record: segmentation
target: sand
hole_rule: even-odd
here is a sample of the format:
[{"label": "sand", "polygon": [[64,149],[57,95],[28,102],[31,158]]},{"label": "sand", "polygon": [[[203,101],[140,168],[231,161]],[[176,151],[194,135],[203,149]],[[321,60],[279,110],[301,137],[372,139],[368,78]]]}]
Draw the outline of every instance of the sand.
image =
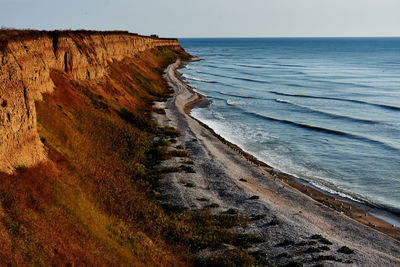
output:
[{"label": "sand", "polygon": [[[166,68],[165,77],[175,92],[174,96],[166,102],[159,102],[155,105],[166,110],[166,115],[154,114],[159,123],[177,128],[183,133],[176,141],[190,152],[196,173],[171,173],[166,176],[161,195],[162,200],[171,204],[192,209],[200,209],[207,205],[214,203],[220,205],[213,212],[223,211],[232,208],[249,217],[256,215],[265,215],[264,219],[251,221],[246,231],[266,236],[267,242],[254,246],[250,250],[261,249],[267,253],[271,259],[281,264],[297,259],[302,259],[305,266],[311,266],[315,264],[311,257],[319,255],[332,255],[344,262],[324,261],[324,266],[400,266],[400,242],[395,240],[398,229],[370,216],[365,217],[362,211],[320,193],[295,181],[289,176],[275,172],[265,164],[245,153],[239,148],[220,137],[205,125],[191,117],[188,113],[193,105],[204,98],[180,79],[177,71],[183,64],[178,61]],[[307,254],[303,252],[304,248],[297,245],[282,247],[276,245],[288,238],[296,243],[310,240],[310,235],[319,234],[334,243],[330,246],[330,251]],[[395,237],[391,237],[351,218],[352,217],[385,229]],[[356,253],[348,255],[336,251],[343,246],[351,247]],[[167,166],[180,166],[182,159],[176,158],[163,163]],[[287,252],[294,258],[288,259],[277,256],[283,252]],[[272,219],[280,220],[280,225],[270,225]],[[195,187],[184,186],[184,182],[193,182]],[[259,196],[259,199],[249,199],[253,196]],[[318,198],[320,202],[310,197]],[[354,262],[349,264],[344,261]]]}]

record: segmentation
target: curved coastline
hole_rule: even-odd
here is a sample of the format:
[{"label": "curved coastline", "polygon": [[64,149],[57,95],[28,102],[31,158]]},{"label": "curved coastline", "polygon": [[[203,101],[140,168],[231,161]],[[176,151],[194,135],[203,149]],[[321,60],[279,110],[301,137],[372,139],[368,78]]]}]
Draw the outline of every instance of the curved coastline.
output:
[{"label": "curved coastline", "polygon": [[[280,254],[279,243],[285,238],[298,241],[314,234],[320,234],[333,241],[334,247],[346,245],[356,250],[352,260],[360,266],[384,265],[393,266],[400,264],[400,229],[372,216],[353,203],[349,204],[346,200],[341,201],[338,197],[324,193],[306,182],[277,170],[244,151],[238,146],[226,140],[205,124],[190,115],[191,109],[206,98],[180,78],[179,69],[185,64],[177,60],[165,70],[165,77],[175,92],[174,96],[165,103],[157,103],[161,107],[165,107],[166,114],[155,116],[160,123],[178,128],[183,135],[176,140],[191,153],[196,173],[184,174],[186,179],[195,183],[196,187],[188,189],[179,182],[182,177],[180,173],[167,174],[161,199],[171,204],[191,209],[201,209],[206,204],[198,199],[206,199],[210,202],[218,204],[211,209],[216,212],[234,208],[249,218],[257,214],[264,214],[265,218],[259,221],[249,221],[252,231],[261,232],[268,236],[268,243],[264,245],[271,256]],[[269,221],[276,218],[281,222],[279,227],[272,227]],[[258,196],[256,201],[249,201],[253,195]],[[339,256],[335,248],[330,254]],[[296,246],[288,249],[295,253]]]},{"label": "curved coastline", "polygon": [[[306,180],[281,171],[267,164],[256,157],[245,151],[237,145],[227,140],[223,137],[215,132],[211,127],[191,115],[191,110],[198,104],[208,98],[195,90],[182,78],[178,70],[184,66],[184,63],[180,62],[173,72],[176,78],[189,90],[197,97],[184,104],[183,108],[186,114],[206,129],[223,143],[252,163],[262,168],[265,172],[287,184],[329,208],[344,214],[349,217],[355,220],[390,236],[400,241],[400,227],[394,227],[393,222],[400,223],[400,217],[386,210],[380,208],[371,203],[359,202],[344,196],[324,190]],[[197,58],[193,61],[201,60]]]}]

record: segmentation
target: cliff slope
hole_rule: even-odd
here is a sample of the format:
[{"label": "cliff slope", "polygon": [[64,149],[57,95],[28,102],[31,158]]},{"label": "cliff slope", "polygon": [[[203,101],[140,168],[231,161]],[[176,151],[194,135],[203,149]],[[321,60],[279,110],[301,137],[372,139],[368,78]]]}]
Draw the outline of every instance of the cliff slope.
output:
[{"label": "cliff slope", "polygon": [[[0,230],[0,266],[47,266],[51,265],[86,266],[173,266],[186,265],[188,261],[186,250],[168,239],[168,233],[184,232],[183,226],[166,215],[156,203],[154,190],[159,180],[159,174],[154,167],[161,155],[153,142],[154,135],[164,134],[166,130],[157,126],[151,118],[153,101],[166,99],[171,93],[162,76],[165,67],[179,58],[185,59],[189,58],[175,39],[159,39],[140,36],[123,32],[68,32],[0,31]],[[169,129],[169,134],[177,134]]]},{"label": "cliff slope", "polygon": [[132,58],[139,53],[158,47],[169,47],[176,48],[180,46],[176,39],[160,39],[141,36],[124,32],[71,32],[1,31],[0,36],[0,154],[0,172],[12,173],[16,168],[24,166],[32,166],[46,159],[46,154],[37,132],[35,102],[42,99],[42,93],[50,93],[54,91],[55,86],[50,74],[55,71],[63,72],[71,79],[83,81],[100,79],[107,75],[108,67],[111,62],[118,62],[125,58]]}]

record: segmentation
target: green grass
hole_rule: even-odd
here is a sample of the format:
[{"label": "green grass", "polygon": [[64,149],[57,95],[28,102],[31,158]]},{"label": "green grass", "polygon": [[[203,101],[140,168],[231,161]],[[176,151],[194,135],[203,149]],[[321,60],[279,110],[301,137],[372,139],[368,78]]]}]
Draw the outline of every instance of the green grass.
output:
[{"label": "green grass", "polygon": [[319,234],[315,234],[311,236],[310,239],[319,240],[319,242],[321,242],[323,244],[328,245],[332,245],[333,243],[321,235]]},{"label": "green grass", "polygon": [[167,173],[180,172],[182,171],[181,168],[174,166],[166,166],[165,168],[164,166],[161,170],[162,173]]},{"label": "green grass", "polygon": [[180,164],[180,169],[185,172],[190,173],[196,173],[195,169],[191,166],[181,165]]},{"label": "green grass", "polygon": [[295,242],[294,241],[289,239],[285,239],[285,240],[277,244],[277,247],[282,247],[291,246],[295,245]]},{"label": "green grass", "polygon": [[299,246],[313,245],[316,245],[317,243],[317,242],[313,240],[308,241],[304,241],[304,240],[298,243]]},{"label": "green grass", "polygon": [[[36,110],[39,135],[48,152],[49,161],[32,168],[21,165],[13,178],[1,173],[0,195],[3,217],[0,223],[8,241],[4,243],[0,255],[0,262],[31,266],[66,265],[88,266],[107,265],[124,266],[141,264],[151,266],[161,263],[171,266],[190,265],[192,255],[186,245],[190,239],[207,239],[210,228],[190,236],[193,231],[190,220],[184,223],[178,218],[163,211],[155,198],[155,192],[163,175],[160,161],[170,158],[167,139],[179,137],[180,132],[172,128],[158,127],[150,117],[152,101],[165,95],[162,77],[149,70],[154,67],[162,71],[168,61],[175,61],[177,54],[167,48],[161,53],[172,53],[168,60],[160,54],[158,59],[152,51],[139,53],[133,58],[109,63],[108,74],[100,81],[76,81],[70,76],[58,71],[51,71],[51,77],[56,87],[53,93],[44,96],[45,101],[36,102]],[[168,236],[173,233],[183,233],[185,242],[170,243]],[[85,50],[84,36],[77,36],[78,49]],[[137,76],[141,81],[134,82]],[[141,76],[134,74],[141,71]],[[118,95],[119,100],[113,96]]]},{"label": "green grass", "polygon": [[215,203],[211,203],[213,204],[206,205],[205,208],[219,208],[220,207],[219,204]]},{"label": "green grass", "polygon": [[271,226],[281,225],[279,224],[281,224],[280,220],[276,218],[275,218],[273,219],[269,222],[270,227]]},{"label": "green grass", "polygon": [[342,260],[340,259],[335,258],[333,255],[320,255],[317,257],[313,257],[314,260],[319,261],[331,261],[342,262]]},{"label": "green grass", "polygon": [[251,234],[237,234],[235,237],[233,242],[231,243],[234,245],[241,248],[246,249],[252,247],[252,245],[265,242],[267,240],[262,236]]},{"label": "green grass", "polygon": [[320,248],[314,247],[310,247],[308,248],[303,252],[308,253],[318,253],[322,251]]},{"label": "green grass", "polygon": [[303,265],[303,263],[301,261],[297,260],[293,261],[290,262],[283,266],[288,267],[302,267]]},{"label": "green grass", "polygon": [[168,126],[163,128],[162,133],[163,134],[171,138],[175,138],[181,136],[181,132],[172,127],[168,127]]},{"label": "green grass", "polygon": [[206,210],[187,211],[172,213],[175,218],[186,226],[187,231],[180,231],[182,230],[166,232],[167,238],[172,242],[177,242],[184,245],[192,251],[198,251],[207,248],[219,248],[223,247],[223,244],[230,244],[237,247],[247,247],[247,244],[253,244],[261,241],[260,237],[248,234],[241,234],[229,231],[229,228],[236,226],[246,226],[247,221],[241,215],[229,215],[222,213],[213,215],[209,209],[204,209]]},{"label": "green grass", "polygon": [[[160,183],[166,172],[178,171],[177,167],[160,167],[163,160],[169,159],[168,145],[181,135],[179,131],[171,127],[160,127],[150,118],[152,101],[163,99],[169,94],[160,78],[148,69],[153,68],[161,74],[166,64],[175,61],[177,54],[170,49],[156,49],[143,60],[141,52],[132,59],[110,63],[109,73],[101,85],[77,82],[62,73],[52,72],[52,78],[58,89],[45,100],[36,103],[41,136],[47,136],[46,146],[55,169],[52,173],[45,165],[33,169],[20,166],[24,171],[9,179],[8,186],[3,178],[0,187],[1,210],[6,214],[2,221],[11,240],[11,245],[3,250],[0,257],[9,250],[22,256],[8,261],[34,266],[61,265],[94,266],[99,265],[132,266],[139,265],[154,266],[161,264],[168,266],[189,266],[198,262],[206,266],[252,266],[257,263],[267,263],[266,254],[250,255],[244,249],[266,241],[263,236],[235,232],[237,228],[243,229],[247,224],[247,219],[234,210],[217,214],[209,209],[190,211],[184,207],[162,204],[157,200],[155,192],[160,189]],[[194,260],[200,251],[217,249],[222,251]],[[120,100],[101,96],[115,90],[124,90],[118,96]],[[84,54],[90,53],[82,40],[76,40]],[[127,96],[125,103],[133,103],[130,107],[122,105],[123,94]],[[222,250],[228,245],[237,247],[233,250]],[[184,186],[192,185],[182,179]],[[179,170],[189,171],[193,170],[179,167]],[[220,206],[211,203],[210,208]]]},{"label": "green grass", "polygon": [[196,266],[211,267],[232,267],[236,266],[247,267],[252,267],[256,261],[254,257],[243,251],[238,249],[234,249],[232,250],[225,250],[221,252],[214,252],[204,257],[199,258],[195,263]]},{"label": "green grass", "polygon": [[240,225],[240,226],[244,227],[248,225],[248,219],[239,214],[234,214],[234,215],[223,213],[225,212],[222,212],[214,216],[215,220],[216,220],[216,224],[220,227],[222,227],[228,229],[232,228],[232,227]]},{"label": "green grass", "polygon": [[292,258],[292,256],[287,252],[282,252],[284,253],[279,253],[281,254],[277,255],[277,257],[282,258]]},{"label": "green grass", "polygon": [[185,187],[193,188],[197,186],[192,182],[187,182],[185,185]]},{"label": "green grass", "polygon": [[249,254],[254,257],[256,261],[255,266],[263,266],[272,267],[276,267],[276,265],[271,263],[268,258],[267,254],[263,251],[259,250],[255,250],[257,251],[250,252]]},{"label": "green grass", "polygon": [[229,208],[231,209],[229,209],[226,211],[224,213],[232,215],[237,215],[238,213],[239,212],[235,209]]},{"label": "green grass", "polygon": [[328,251],[331,249],[327,246],[320,246],[319,249],[323,251]]},{"label": "green grass", "polygon": [[354,252],[354,250],[349,248],[350,247],[344,246],[343,246],[339,248],[338,251],[339,252],[345,254],[353,254]]},{"label": "green grass", "polygon": [[255,221],[264,219],[266,216],[267,215],[261,214],[257,215],[253,215],[251,218],[252,221]]}]

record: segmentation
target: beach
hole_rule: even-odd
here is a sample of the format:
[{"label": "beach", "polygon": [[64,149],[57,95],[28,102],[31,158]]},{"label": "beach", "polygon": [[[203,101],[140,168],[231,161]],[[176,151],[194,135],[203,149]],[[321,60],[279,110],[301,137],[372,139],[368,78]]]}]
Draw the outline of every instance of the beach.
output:
[{"label": "beach", "polygon": [[298,177],[299,181],[337,197],[366,204],[388,213],[383,217],[391,224],[400,227],[400,187],[399,178],[400,144],[397,137],[399,129],[398,82],[398,69],[389,62],[398,61],[395,48],[400,39],[371,38],[349,39],[282,38],[206,39],[183,39],[182,44],[188,52],[204,60],[189,63],[180,70],[184,81],[207,97],[207,101],[195,106],[191,112],[191,116],[206,124],[222,137],[279,171]]},{"label": "beach", "polygon": [[[179,78],[178,69],[182,66],[182,62],[178,61],[166,68],[165,77],[175,92],[174,96],[166,102],[157,102],[156,107],[165,108],[166,115],[154,114],[159,123],[177,128],[183,135],[177,138],[177,145],[181,145],[190,152],[196,173],[170,173],[165,177],[161,198],[165,203],[191,209],[199,209],[209,206],[215,212],[233,209],[250,218],[260,215],[258,220],[251,220],[246,231],[259,234],[265,237],[267,241],[258,245],[257,249],[264,249],[271,258],[278,262],[286,262],[279,255],[284,252],[300,257],[298,244],[304,241],[310,241],[311,236],[320,235],[333,243],[325,254],[334,256],[342,262],[352,262],[358,266],[399,266],[400,244],[395,238],[399,238],[399,229],[364,213],[363,211],[335,199],[296,181],[289,176],[275,171],[268,166],[216,134],[212,130],[189,115],[191,107],[205,99]],[[355,251],[352,255],[342,254],[336,250],[345,245]],[[165,166],[181,165],[182,158],[164,161]],[[294,244],[287,246],[279,246],[284,240],[290,240]],[[342,263],[328,261],[324,264],[337,266]],[[312,254],[300,255],[307,260],[313,258]],[[184,186],[183,180],[195,186]],[[356,219],[363,222],[361,225]]]}]

